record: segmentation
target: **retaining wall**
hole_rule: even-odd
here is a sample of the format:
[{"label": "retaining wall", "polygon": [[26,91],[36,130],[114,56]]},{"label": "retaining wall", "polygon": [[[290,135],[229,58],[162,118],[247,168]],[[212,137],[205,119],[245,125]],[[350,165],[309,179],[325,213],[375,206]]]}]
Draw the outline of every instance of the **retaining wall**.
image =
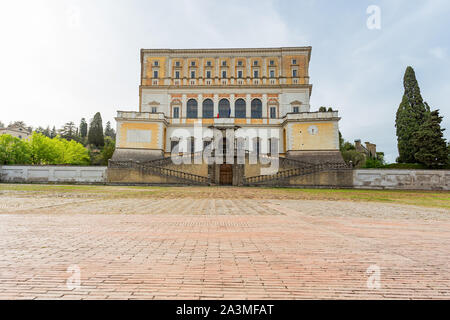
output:
[{"label": "retaining wall", "polygon": [[353,184],[354,188],[376,189],[385,189],[436,190],[450,190],[450,170],[424,170],[392,169],[357,169],[353,171]]},{"label": "retaining wall", "polygon": [[105,183],[107,176],[107,167],[103,166],[99,167],[95,166],[36,166],[4,165],[0,167],[0,182],[29,183],[35,182],[36,183]]}]

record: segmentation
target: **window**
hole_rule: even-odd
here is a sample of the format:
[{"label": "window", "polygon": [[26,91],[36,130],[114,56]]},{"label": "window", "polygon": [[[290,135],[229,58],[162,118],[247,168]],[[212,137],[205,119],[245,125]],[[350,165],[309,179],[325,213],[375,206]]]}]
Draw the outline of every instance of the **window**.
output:
[{"label": "window", "polygon": [[271,106],[270,109],[270,118],[274,119],[275,117],[276,119],[276,108],[275,106]]},{"label": "window", "polygon": [[243,64],[242,60],[239,60],[237,63],[238,66],[242,66]]},{"label": "window", "polygon": [[226,71],[222,71],[222,78],[226,78],[227,76],[227,75]]},{"label": "window", "polygon": [[[180,151],[178,149],[179,141],[177,140],[172,140],[171,143],[171,152],[176,152]],[[176,150],[173,149],[177,148],[176,149]]]},{"label": "window", "polygon": [[195,66],[195,61],[191,61],[191,66]]},{"label": "window", "polygon": [[205,149],[209,147],[211,145],[212,141],[210,140],[204,140],[203,143],[203,149]]},{"label": "window", "polygon": [[195,77],[195,71],[191,71],[191,79],[194,79]]},{"label": "window", "polygon": [[273,66],[274,64],[274,60],[270,60],[269,62],[270,66]]},{"label": "window", "polygon": [[256,59],[253,63],[254,66],[257,66],[258,65],[258,61]]},{"label": "window", "polygon": [[197,109],[198,105],[196,100],[195,99],[191,99],[187,101],[187,118],[197,118]]},{"label": "window", "polygon": [[260,139],[258,138],[254,138],[253,141],[253,152],[256,152],[259,156],[260,152]]},{"label": "window", "polygon": [[295,113],[299,113],[299,107],[298,106],[294,106],[293,108],[293,112]]},{"label": "window", "polygon": [[231,116],[230,112],[231,112],[230,108],[230,104],[228,100],[226,99],[221,99],[219,102],[219,118],[228,118]]},{"label": "window", "polygon": [[151,107],[151,112],[153,113],[157,113],[157,107]]},{"label": "window", "polygon": [[274,70],[270,70],[270,78],[274,78],[275,76],[275,71]]},{"label": "window", "polygon": [[175,64],[176,67],[179,67],[180,65],[180,61],[176,61]]},{"label": "window", "polygon": [[154,71],[153,74],[153,78],[158,78],[158,71]]},{"label": "window", "polygon": [[242,70],[238,70],[238,78],[242,78],[243,77],[243,73]]},{"label": "window", "polygon": [[203,101],[202,106],[202,117],[205,118],[213,118],[214,116],[214,105],[212,100],[211,99],[207,99]]},{"label": "window", "polygon": [[297,70],[295,69],[293,70],[292,71],[292,75],[293,77],[297,77]]},{"label": "window", "polygon": [[258,118],[258,119],[262,118],[262,103],[260,99],[253,99],[251,103],[251,118]]},{"label": "window", "polygon": [[179,71],[175,71],[175,78],[178,79],[180,78],[180,72]]},{"label": "window", "polygon": [[227,65],[225,60],[223,61],[222,62],[222,66],[226,66]]},{"label": "window", "polygon": [[211,66],[211,64],[212,66],[211,61],[207,61],[206,64],[207,66]]},{"label": "window", "polygon": [[174,107],[173,110],[173,118],[179,118],[179,109],[180,111],[179,107]]},{"label": "window", "polygon": [[297,60],[295,59],[293,59],[292,62],[293,65],[296,65],[297,64]]},{"label": "window", "polygon": [[246,103],[244,99],[237,99],[235,102],[235,118],[246,118]]},{"label": "window", "polygon": [[254,78],[258,78],[259,74],[258,70],[254,70]]},{"label": "window", "polygon": [[159,62],[158,61],[154,61],[154,66],[158,66],[159,64]]}]

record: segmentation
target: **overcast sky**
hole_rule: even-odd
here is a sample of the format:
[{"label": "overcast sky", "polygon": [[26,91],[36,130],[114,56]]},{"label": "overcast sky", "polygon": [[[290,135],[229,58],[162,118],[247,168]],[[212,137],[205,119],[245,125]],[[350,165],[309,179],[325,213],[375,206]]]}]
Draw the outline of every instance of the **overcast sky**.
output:
[{"label": "overcast sky", "polygon": [[[394,161],[397,154],[394,120],[403,92],[402,76],[407,65],[414,66],[423,97],[433,109],[439,109],[444,117],[443,126],[450,131],[450,103],[447,96],[450,92],[450,0],[382,0],[325,1],[317,0],[275,1],[264,0],[216,1],[171,1],[167,0],[153,1],[110,0],[66,1],[15,0],[0,2],[0,121],[7,124],[12,121],[21,120],[32,126],[62,126],[65,122],[74,121],[77,125],[82,117],[90,119],[96,111],[100,111],[104,121],[113,121],[116,110],[138,110],[138,90],[140,71],[139,48],[191,48],[313,46],[310,73],[313,88],[311,102],[313,111],[323,104],[338,109],[341,117],[340,129],[345,139],[352,141],[357,138],[377,144],[378,151],[385,151],[388,160]],[[381,29],[368,29],[367,24],[369,5],[377,5],[381,11]]]}]

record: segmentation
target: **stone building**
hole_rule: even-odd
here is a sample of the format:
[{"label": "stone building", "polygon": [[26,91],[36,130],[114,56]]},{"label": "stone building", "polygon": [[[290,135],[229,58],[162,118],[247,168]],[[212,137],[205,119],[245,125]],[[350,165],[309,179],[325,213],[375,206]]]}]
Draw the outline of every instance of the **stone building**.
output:
[{"label": "stone building", "polygon": [[253,174],[247,155],[253,153],[271,156],[278,154],[281,158],[301,161],[309,163],[343,162],[339,149],[338,111],[323,112],[311,111],[310,100],[312,89],[308,73],[312,47],[284,47],[279,48],[222,49],[142,49],[140,57],[141,65],[141,77],[139,89],[139,111],[117,111],[117,125],[116,149],[112,161],[132,161],[149,162],[168,158],[173,151],[197,154],[209,148],[213,153],[224,150],[238,151],[243,149],[247,159],[244,165],[236,166],[233,156],[221,163],[210,164],[202,171],[192,171],[192,167],[171,167],[174,171],[187,170],[220,183],[232,176],[235,185],[240,177],[246,177]]},{"label": "stone building", "polygon": [[5,128],[0,128],[0,135],[4,134],[8,134],[15,137],[22,139],[25,139],[29,137],[30,135],[30,133],[26,127],[15,125],[11,125]]}]

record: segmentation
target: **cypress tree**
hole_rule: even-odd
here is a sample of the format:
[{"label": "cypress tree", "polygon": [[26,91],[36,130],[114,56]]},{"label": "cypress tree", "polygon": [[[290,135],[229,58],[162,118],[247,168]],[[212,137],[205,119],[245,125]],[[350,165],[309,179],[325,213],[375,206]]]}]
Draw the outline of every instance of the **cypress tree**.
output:
[{"label": "cypress tree", "polygon": [[106,124],[105,131],[104,133],[105,137],[108,136],[112,138],[114,141],[115,139],[115,131],[111,126],[111,124],[109,120]]},{"label": "cypress tree", "polygon": [[396,130],[399,155],[398,162],[405,163],[415,163],[415,154],[418,150],[414,143],[414,135],[419,129],[425,118],[427,112],[429,112],[429,107],[423,101],[415,74],[413,67],[408,66],[405,72],[403,81],[404,87],[404,94],[396,114]]},{"label": "cypress tree", "polygon": [[53,127],[50,134],[50,138],[53,138],[57,136],[57,132],[55,126],[53,126]]},{"label": "cypress tree", "polygon": [[101,115],[98,111],[94,116],[94,117],[90,123],[88,134],[88,143],[97,147],[101,147],[104,146],[104,138],[102,120]]},{"label": "cypress tree", "polygon": [[88,132],[88,125],[85,119],[86,118],[82,118],[80,122],[80,130],[79,130],[81,138],[85,138],[87,136]]},{"label": "cypress tree", "polygon": [[414,144],[418,150],[415,154],[415,158],[418,162],[430,167],[436,167],[447,164],[448,158],[448,149],[446,141],[442,134],[445,129],[442,129],[440,125],[442,118],[439,114],[438,109],[427,114],[425,121],[421,124],[419,130],[414,135]]}]

